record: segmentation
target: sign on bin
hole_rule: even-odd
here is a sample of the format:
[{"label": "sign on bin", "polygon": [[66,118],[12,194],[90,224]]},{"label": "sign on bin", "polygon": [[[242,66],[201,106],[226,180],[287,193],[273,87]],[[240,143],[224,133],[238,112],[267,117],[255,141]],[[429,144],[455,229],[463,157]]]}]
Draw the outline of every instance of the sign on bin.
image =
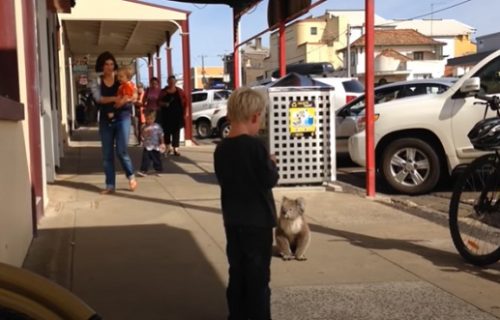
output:
[{"label": "sign on bin", "polygon": [[310,101],[295,101],[291,103],[289,110],[290,118],[290,134],[294,136],[310,135],[314,135],[316,131],[316,109]]}]

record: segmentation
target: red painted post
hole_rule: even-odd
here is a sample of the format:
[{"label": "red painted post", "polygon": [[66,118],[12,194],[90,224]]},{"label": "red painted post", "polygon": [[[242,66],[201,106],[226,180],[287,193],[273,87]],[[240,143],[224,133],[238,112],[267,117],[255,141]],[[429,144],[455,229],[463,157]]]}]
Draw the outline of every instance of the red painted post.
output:
[{"label": "red painted post", "polygon": [[191,94],[192,88],[191,84],[190,45],[189,22],[189,15],[186,20],[180,21],[182,35],[183,77],[183,85],[186,97],[186,102],[187,108],[185,116],[185,140],[192,140],[192,113]]},{"label": "red painted post", "polygon": [[32,228],[36,234],[37,226],[37,222],[43,214],[44,207],[43,200],[43,183],[41,133],[40,91],[38,70],[39,70],[37,54],[36,21],[36,11],[34,1],[22,1],[22,15],[24,30],[24,36],[26,64],[26,73],[27,103],[30,157],[30,167],[33,219],[34,224]]},{"label": "red painted post", "polygon": [[282,21],[279,26],[279,57],[279,63],[280,77],[284,77],[286,74],[286,34],[285,23],[286,22]]},{"label": "red painted post", "polygon": [[156,55],[156,59],[157,77],[159,82],[160,88],[162,85],[161,68],[161,59],[160,52],[160,48],[157,44],[156,48],[157,48]]},{"label": "red painted post", "polygon": [[240,17],[236,15],[235,9],[233,7],[233,63],[233,75],[234,73],[233,79],[234,89],[236,89],[240,87],[240,71],[241,73],[239,66],[239,46],[238,48],[239,40],[239,27]]},{"label": "red painted post", "polygon": [[375,187],[375,161],[374,138],[374,0],[366,0],[365,9],[366,18],[365,27],[365,80],[366,130],[366,184],[367,196],[374,197],[376,192]]},{"label": "red painted post", "polygon": [[172,56],[171,40],[171,36],[170,32],[167,31],[166,34],[166,64],[167,76],[169,76],[173,75]]},{"label": "red painted post", "polygon": [[150,53],[149,52],[147,56],[148,64],[148,73],[149,79],[147,80],[149,80],[153,77],[154,73],[153,65],[152,61],[152,57]]}]

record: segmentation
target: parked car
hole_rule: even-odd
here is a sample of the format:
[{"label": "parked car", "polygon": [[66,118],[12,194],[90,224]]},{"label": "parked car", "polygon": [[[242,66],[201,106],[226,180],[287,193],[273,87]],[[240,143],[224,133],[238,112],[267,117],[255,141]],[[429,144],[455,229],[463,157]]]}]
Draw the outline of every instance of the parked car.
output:
[{"label": "parked car", "polygon": [[209,90],[193,91],[191,96],[192,98],[192,120],[196,130],[197,136],[200,138],[209,138],[212,134],[211,121],[211,117],[215,109],[226,104],[231,91],[227,90],[215,90],[211,89]]},{"label": "parked car", "polygon": [[[392,100],[405,98],[407,97],[425,94],[441,94],[457,81],[457,78],[443,78],[441,79],[435,79],[413,80],[397,82],[380,86],[375,89],[375,104],[380,104],[388,102]],[[363,128],[364,124],[364,117],[358,115],[365,110],[365,95],[362,94],[336,111],[336,147],[337,153],[348,154],[348,146],[347,142],[349,138]],[[401,102],[402,106],[405,104]]]},{"label": "parked car", "polygon": [[[397,191],[408,194],[417,194],[429,192],[435,187],[443,174],[450,174],[459,166],[469,163],[482,154],[471,145],[467,135],[476,122],[482,119],[485,111],[484,107],[474,105],[480,101],[474,97],[480,90],[487,95],[500,95],[500,49],[487,57],[480,62],[446,91],[440,94],[416,96],[401,100],[395,100],[375,105],[375,150],[377,169],[388,184]],[[348,147],[351,158],[360,165],[365,165],[365,129],[349,138]],[[492,111],[486,116],[497,116]]]},{"label": "parked car", "polygon": [[229,122],[227,118],[227,105],[221,105],[221,106],[215,109],[212,114],[211,119],[211,130],[217,134],[220,138],[224,138],[229,134],[230,126]]},{"label": "parked car", "polygon": [[354,78],[344,77],[345,78],[337,77],[316,77],[313,79],[319,81],[334,87],[334,101],[333,105],[335,110],[337,110],[343,106],[356,98],[364,93],[364,86],[358,79]]},{"label": "parked car", "polygon": [[[320,77],[313,79],[322,82],[333,87],[334,89],[334,110],[339,108],[359,96],[364,92],[364,87],[362,83],[355,78]],[[213,112],[211,122],[213,131],[218,133],[221,138],[224,138],[229,132],[230,127],[226,115],[227,109],[225,105],[222,105]],[[262,82],[256,83],[257,85],[253,87],[254,89],[261,88],[265,85],[267,85],[273,81],[266,80],[266,82]],[[345,148],[345,152],[347,152],[347,148]]]},{"label": "parked car", "polygon": [[[286,74],[293,72],[303,75],[311,75],[327,76],[333,73],[335,70],[333,66],[330,62],[313,62],[311,63],[300,63],[288,64],[286,67]],[[276,78],[280,78],[280,71],[281,70],[277,69],[272,72],[271,77]]]}]

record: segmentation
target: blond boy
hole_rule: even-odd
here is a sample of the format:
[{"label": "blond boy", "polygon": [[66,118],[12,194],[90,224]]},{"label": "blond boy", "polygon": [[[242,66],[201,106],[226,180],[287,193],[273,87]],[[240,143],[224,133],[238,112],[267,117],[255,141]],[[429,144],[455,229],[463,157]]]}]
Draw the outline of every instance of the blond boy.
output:
[{"label": "blond boy", "polygon": [[272,190],[279,178],[276,165],[263,143],[257,136],[265,109],[265,101],[259,93],[249,88],[240,88],[232,93],[228,101],[228,116],[231,126],[230,135],[218,145],[214,154],[215,171],[221,190],[222,211],[227,241],[227,254],[229,265],[229,282],[226,294],[229,310],[229,319],[250,319],[267,320],[271,319],[270,304],[270,267],[273,237],[272,229],[276,224],[275,218],[276,212]]}]

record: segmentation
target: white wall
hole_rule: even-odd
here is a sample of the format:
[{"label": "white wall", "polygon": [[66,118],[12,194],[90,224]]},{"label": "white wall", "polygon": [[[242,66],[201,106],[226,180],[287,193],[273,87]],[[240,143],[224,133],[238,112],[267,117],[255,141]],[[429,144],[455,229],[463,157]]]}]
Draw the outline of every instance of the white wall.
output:
[{"label": "white wall", "polygon": [[0,153],[0,202],[2,206],[0,210],[0,261],[17,266],[21,266],[23,262],[32,239],[33,231],[33,220],[31,202],[30,164],[28,120],[27,108],[26,71],[25,67],[27,63],[24,53],[24,38],[22,14],[23,0],[15,0],[16,22],[16,31],[20,95],[20,102],[25,105],[26,120],[20,122],[0,121],[0,145],[3,149]]},{"label": "white wall", "polygon": [[422,61],[407,61],[407,69],[410,73],[410,74],[407,80],[416,79],[422,78],[421,75],[426,74],[430,74],[432,78],[438,78],[443,77],[444,72],[446,63],[445,61],[437,60],[426,60]]},{"label": "white wall", "polygon": [[446,44],[443,48],[443,56],[447,59],[451,58],[455,58],[455,40],[456,39],[447,37],[445,38],[434,38],[434,40],[446,43]]}]

